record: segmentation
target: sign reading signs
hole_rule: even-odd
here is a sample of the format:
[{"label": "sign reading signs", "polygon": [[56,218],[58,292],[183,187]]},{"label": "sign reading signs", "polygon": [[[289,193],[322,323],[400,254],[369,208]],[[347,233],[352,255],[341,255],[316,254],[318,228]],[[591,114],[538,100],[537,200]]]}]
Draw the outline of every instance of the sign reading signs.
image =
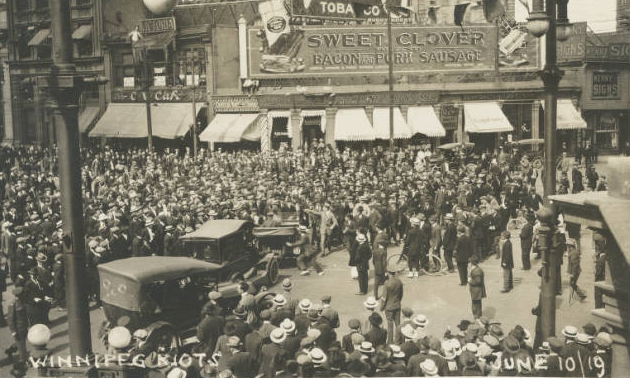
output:
[{"label": "sign reading signs", "polygon": [[630,43],[611,43],[611,44],[600,46],[587,46],[586,53],[586,57],[587,61],[598,61],[611,62],[630,63]]},{"label": "sign reading signs", "polygon": [[146,19],[140,20],[138,24],[139,29],[140,33],[144,35],[160,33],[167,32],[172,32],[176,31],[176,23],[174,17],[163,17],[165,18]]},{"label": "sign reading signs", "polygon": [[586,46],[587,26],[586,22],[573,23],[572,32],[567,41],[562,42],[558,40],[557,47],[557,59],[558,63],[582,63],[586,55]]},{"label": "sign reading signs", "polygon": [[[388,71],[388,52],[386,27],[367,27],[345,26],[343,27],[313,27],[293,28],[280,48],[274,47],[274,54],[270,53],[263,36],[258,33],[258,29],[249,29],[249,73],[251,77],[265,77],[283,75],[290,77],[343,75],[354,74],[359,75],[382,74]],[[464,29],[457,27],[397,26],[393,28],[394,68],[397,74],[410,73],[457,71],[466,70],[478,71],[493,70],[495,66],[495,50],[497,42],[493,24],[486,26],[472,26]]]},{"label": "sign reading signs", "polygon": [[592,87],[592,93],[591,97],[594,99],[612,99],[619,98],[618,84],[619,72],[593,72]]}]

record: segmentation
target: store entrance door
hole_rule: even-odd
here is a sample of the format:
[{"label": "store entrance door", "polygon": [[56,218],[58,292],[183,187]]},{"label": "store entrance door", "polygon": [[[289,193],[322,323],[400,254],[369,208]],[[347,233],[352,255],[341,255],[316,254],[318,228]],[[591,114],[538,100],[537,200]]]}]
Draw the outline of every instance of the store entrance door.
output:
[{"label": "store entrance door", "polygon": [[289,138],[288,122],[289,118],[287,117],[274,117],[273,120],[271,135],[271,148],[274,150],[278,150],[283,143],[287,146],[291,146],[291,138]]},{"label": "store entrance door", "polygon": [[474,150],[478,152],[483,152],[487,150],[493,153],[496,143],[496,133],[469,133],[469,141],[475,144]]},{"label": "store entrance door", "polygon": [[305,148],[309,148],[315,143],[319,143],[319,141],[324,139],[324,134],[321,129],[321,116],[308,116],[303,119],[302,129],[303,145]]}]

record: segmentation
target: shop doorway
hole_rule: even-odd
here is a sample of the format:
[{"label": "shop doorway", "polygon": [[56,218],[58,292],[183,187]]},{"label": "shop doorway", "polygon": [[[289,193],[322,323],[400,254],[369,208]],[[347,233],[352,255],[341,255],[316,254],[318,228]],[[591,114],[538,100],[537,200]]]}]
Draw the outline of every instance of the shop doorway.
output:
[{"label": "shop doorway", "polygon": [[321,116],[307,116],[303,118],[302,131],[302,144],[304,148],[309,149],[314,143],[318,144],[320,140],[324,140],[324,134],[321,128]]},{"label": "shop doorway", "polygon": [[282,144],[289,146],[291,145],[291,138],[289,138],[289,134],[288,125],[289,118],[285,117],[274,117],[272,122],[271,139],[271,148],[274,150],[278,150]]},{"label": "shop doorway", "polygon": [[497,133],[469,133],[469,141],[475,144],[474,150],[479,153],[487,151],[493,152],[496,146]]}]

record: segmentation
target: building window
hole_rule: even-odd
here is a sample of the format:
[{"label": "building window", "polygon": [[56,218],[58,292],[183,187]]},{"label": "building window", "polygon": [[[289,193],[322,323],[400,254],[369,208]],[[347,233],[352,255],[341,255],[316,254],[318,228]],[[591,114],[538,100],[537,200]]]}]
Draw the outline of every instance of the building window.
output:
[{"label": "building window", "polygon": [[133,53],[129,50],[124,51],[118,51],[113,55],[114,77],[114,85],[117,87],[135,87],[139,82],[135,79],[140,77],[137,74],[139,71],[134,64]]},{"label": "building window", "polygon": [[49,7],[49,0],[35,0],[35,6],[36,10],[41,10],[50,8]]},{"label": "building window", "polygon": [[30,0],[17,0],[16,3],[16,8],[18,12],[22,11],[26,11],[30,10]]},{"label": "building window", "polygon": [[618,135],[619,137],[619,118],[614,112],[601,112],[596,125],[596,142],[598,149],[617,149],[619,146]]},{"label": "building window", "polygon": [[167,55],[165,50],[149,50],[147,53],[147,57],[149,64],[149,74],[152,78],[153,86],[158,87],[162,87],[172,85],[171,74],[171,66],[167,60]]},{"label": "building window", "polygon": [[205,49],[202,47],[194,47],[189,49],[182,49],[178,52],[178,56],[174,64],[174,70],[177,74],[174,80],[176,85],[190,86],[195,85],[206,86],[206,72]]},{"label": "building window", "polygon": [[92,0],[75,0],[75,5],[78,6],[91,4]]},{"label": "building window", "polygon": [[37,60],[50,60],[52,57],[52,45],[42,44],[37,46],[33,47],[35,50],[35,57],[33,57]]}]

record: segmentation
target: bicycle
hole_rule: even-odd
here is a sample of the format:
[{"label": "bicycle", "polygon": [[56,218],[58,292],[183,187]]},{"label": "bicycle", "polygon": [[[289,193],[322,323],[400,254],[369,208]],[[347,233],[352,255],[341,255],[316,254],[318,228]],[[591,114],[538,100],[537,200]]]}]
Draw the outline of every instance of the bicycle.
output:
[{"label": "bicycle", "polygon": [[[426,254],[421,258],[420,263],[421,270],[423,274],[430,275],[443,275],[442,268],[443,266],[442,261],[439,256],[432,254]],[[400,252],[389,256],[387,260],[388,266],[392,266],[396,268],[396,273],[401,273],[405,271],[408,267],[408,261],[407,257],[405,253]]]}]

